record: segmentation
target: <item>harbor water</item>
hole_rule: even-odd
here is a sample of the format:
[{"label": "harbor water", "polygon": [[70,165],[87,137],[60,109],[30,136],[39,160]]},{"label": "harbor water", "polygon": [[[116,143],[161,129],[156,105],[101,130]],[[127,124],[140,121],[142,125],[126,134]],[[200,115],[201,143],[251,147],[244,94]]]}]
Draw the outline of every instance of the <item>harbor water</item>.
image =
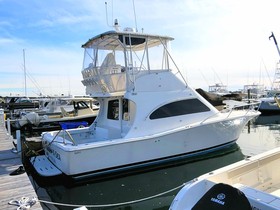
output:
[{"label": "harbor water", "polygon": [[183,184],[202,174],[209,172],[221,167],[274,148],[280,146],[280,115],[273,116],[261,116],[256,120],[246,125],[236,143],[225,149],[208,154],[195,157],[182,159],[171,164],[158,166],[144,171],[138,171],[131,174],[120,174],[119,176],[98,180],[87,180],[86,182],[73,184],[65,183],[62,180],[54,182],[47,179],[43,180],[34,179],[34,187],[40,200],[50,200],[58,204],[55,205],[51,204],[42,204],[44,209],[72,209],[85,206],[89,209],[107,209],[130,210],[146,210],[144,209],[163,210],[168,209],[175,196],[181,188]]}]

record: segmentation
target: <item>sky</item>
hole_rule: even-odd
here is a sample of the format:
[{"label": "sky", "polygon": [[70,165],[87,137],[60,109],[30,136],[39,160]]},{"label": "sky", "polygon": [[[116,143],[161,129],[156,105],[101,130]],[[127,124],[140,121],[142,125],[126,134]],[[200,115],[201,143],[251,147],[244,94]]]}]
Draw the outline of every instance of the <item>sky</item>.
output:
[{"label": "sky", "polygon": [[279,0],[172,0],[134,0],[135,10],[134,16],[133,0],[107,0],[107,19],[106,17],[105,0],[26,0],[22,1],[14,0],[0,0],[0,96],[25,95],[25,86],[24,65],[26,70],[26,88],[27,96],[50,95],[85,95],[85,87],[81,84],[82,77],[81,73],[83,58],[83,50],[81,46],[90,38],[105,31],[112,30],[113,19],[118,19],[121,28],[133,27],[148,33],[172,36],[175,40],[171,43],[173,58],[190,86],[207,90],[209,85],[220,83],[227,85],[229,90],[238,90],[249,84],[261,84],[270,89],[274,76],[276,65],[280,58],[273,41],[268,39],[272,31],[280,44],[280,25]]}]

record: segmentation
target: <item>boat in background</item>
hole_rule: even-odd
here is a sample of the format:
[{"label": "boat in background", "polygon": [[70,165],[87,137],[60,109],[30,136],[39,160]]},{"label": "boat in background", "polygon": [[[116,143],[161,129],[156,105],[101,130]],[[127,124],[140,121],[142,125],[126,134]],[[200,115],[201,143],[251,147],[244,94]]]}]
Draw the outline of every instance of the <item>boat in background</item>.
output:
[{"label": "boat in background", "polygon": [[235,103],[234,104],[232,107],[236,105],[239,106],[242,104],[243,105],[248,105],[248,103],[241,103],[242,97],[243,96],[239,93],[230,93],[222,95],[223,94],[219,94],[212,92],[207,92],[202,89],[199,88],[195,90],[203,97],[216,108],[219,110],[221,110],[225,109],[228,105],[227,101],[231,101]]},{"label": "boat in background", "polygon": [[276,90],[278,91],[269,91],[266,97],[260,98],[260,103],[258,107],[258,110],[264,115],[269,115],[280,114],[280,104],[279,100],[280,90]]},{"label": "boat in background", "polygon": [[75,179],[82,179],[93,175],[95,176],[143,167],[178,159],[183,156],[191,156],[203,154],[224,148],[235,143],[244,127],[248,121],[258,116],[260,112],[250,109],[237,110],[233,109],[227,109],[219,111],[187,84],[170,54],[169,47],[173,37],[139,33],[130,28],[120,31],[116,25],[116,30],[101,33],[90,39],[82,46],[85,51],[84,63],[82,72],[83,78],[82,82],[86,88],[86,93],[97,100],[101,106],[97,117],[92,125],[85,128],[69,129],[43,133],[42,140],[45,155],[33,157],[30,160],[37,172],[42,176],[55,176],[62,173]]},{"label": "boat in background", "polygon": [[[280,114],[280,105],[279,101],[280,89],[280,61],[278,61],[276,65],[274,77],[271,88],[272,89],[267,92],[267,95],[261,98],[260,99],[260,104],[258,108],[259,111],[264,115],[269,115]],[[280,53],[278,45],[275,37],[273,33],[273,31],[271,35],[268,39],[273,38],[273,39],[279,55],[280,57]]]},{"label": "boat in background", "polygon": [[29,109],[35,109],[39,108],[39,103],[36,101],[32,101],[30,98],[23,96],[24,97],[18,96],[14,97],[7,97],[3,98],[2,96],[1,100],[0,107],[4,109],[5,113],[9,114],[7,115],[12,115],[16,110]]},{"label": "boat in background", "polygon": [[221,83],[217,83],[213,85],[209,85],[209,87],[208,92],[211,93],[217,94],[220,95],[225,95],[230,94],[230,93],[227,88],[227,86]]},{"label": "boat in background", "polygon": [[59,98],[48,101],[46,106],[39,110],[28,112],[22,112],[19,119],[10,120],[12,131],[19,130],[23,131],[24,133],[32,136],[35,132],[40,134],[45,131],[60,130],[60,129],[75,128],[81,126],[87,126],[92,124],[98,114],[99,108],[96,104],[95,106],[96,101],[91,98],[66,98],[62,99]]},{"label": "boat in background", "polygon": [[187,183],[179,192],[174,199],[169,209],[172,210],[184,210],[209,209],[210,206],[213,209],[245,209],[272,210],[280,210],[280,178],[279,174],[280,156],[280,148],[276,148],[265,152],[245,159],[203,175]]},{"label": "boat in background", "polygon": [[243,101],[246,101],[251,103],[260,102],[260,100],[258,99],[262,98],[267,95],[267,91],[265,90],[264,85],[260,84],[252,83],[254,84],[244,85],[243,89],[241,93],[243,97],[242,98]]}]

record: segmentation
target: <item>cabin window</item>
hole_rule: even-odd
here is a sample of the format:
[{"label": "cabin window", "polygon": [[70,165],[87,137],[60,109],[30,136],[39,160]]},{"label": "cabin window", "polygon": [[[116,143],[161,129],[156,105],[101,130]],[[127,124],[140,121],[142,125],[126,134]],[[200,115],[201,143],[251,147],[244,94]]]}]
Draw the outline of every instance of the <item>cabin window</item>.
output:
[{"label": "cabin window", "polygon": [[108,119],[117,120],[119,119],[119,100],[117,99],[115,100],[110,100],[108,103],[108,108],[107,117]]},{"label": "cabin window", "polygon": [[185,100],[173,102],[165,105],[161,107],[156,110],[150,115],[150,119],[152,120],[154,119],[165,118],[170,117],[183,115],[195,113],[202,112],[210,111],[210,109],[200,101],[197,99],[187,99],[189,100]]},{"label": "cabin window", "polygon": [[123,99],[122,105],[123,113],[123,118],[122,119],[126,121],[130,120],[129,119],[129,108],[128,103],[129,103],[128,99]]}]

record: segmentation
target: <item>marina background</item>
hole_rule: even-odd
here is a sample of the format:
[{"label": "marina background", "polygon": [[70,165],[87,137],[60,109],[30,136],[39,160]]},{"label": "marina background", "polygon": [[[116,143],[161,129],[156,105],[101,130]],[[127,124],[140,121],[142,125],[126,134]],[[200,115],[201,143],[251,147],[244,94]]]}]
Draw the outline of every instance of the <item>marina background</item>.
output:
[{"label": "marina background", "polygon": [[[51,1],[47,3],[30,0],[24,3],[13,1],[1,0],[0,5],[0,33],[0,47],[4,49],[0,53],[1,75],[0,96],[11,95],[41,96],[52,95],[85,95],[85,89],[81,82],[82,78],[81,74],[82,62],[81,43],[104,29],[112,30],[113,21],[117,17],[122,28],[134,26],[137,31],[145,33],[168,34],[175,38],[173,46],[175,50],[174,59],[191,87],[205,89],[213,83],[225,83],[229,90],[239,90],[246,84],[264,84],[268,90],[272,84],[272,79],[278,58],[274,43],[268,39],[272,30],[278,38],[277,7],[277,2],[273,0],[264,3],[249,1],[245,3],[240,1],[230,2],[225,2],[218,0],[210,2],[204,0],[198,1],[176,1],[171,4],[166,1],[142,2],[130,1],[126,3],[100,1],[96,3],[84,0],[77,4],[73,1]],[[246,126],[236,144],[231,145],[224,149],[216,152],[191,158],[184,159],[168,165],[160,165],[144,171],[137,171],[127,174],[120,174],[116,177],[98,180],[88,180],[84,183],[67,183],[36,179],[36,175],[31,174],[30,178],[33,182],[34,188],[40,200],[46,200],[50,197],[53,202],[57,202],[63,205],[58,209],[67,209],[71,207],[106,204],[105,209],[168,209],[181,185],[202,174],[245,158],[279,146],[279,114],[271,117],[261,116]],[[108,110],[113,112],[128,103],[120,97],[116,106],[109,106]],[[107,119],[112,120],[122,120],[119,116],[112,118],[103,113],[105,117],[104,124],[109,128]],[[83,174],[88,172],[81,167],[79,172],[70,172],[74,174]],[[101,156],[90,156],[101,161],[105,157],[100,152]],[[119,150],[114,151],[107,159],[118,154]],[[223,130],[222,135],[230,134],[227,130]],[[199,121],[201,126],[208,118]],[[211,141],[212,136],[202,135]],[[50,145],[55,138],[49,137]],[[173,140],[184,140],[173,136]],[[141,109],[149,114],[148,109]],[[26,91],[26,75],[28,78]],[[254,111],[254,117],[259,114]],[[151,149],[151,155],[156,150]],[[62,114],[69,115],[61,110]],[[114,203],[123,203],[115,206]],[[62,142],[66,145],[64,137]],[[53,206],[45,208],[53,209]]]},{"label": "marina background", "polygon": [[[136,16],[134,18],[133,1],[123,1],[107,1],[108,24],[111,25],[116,17],[122,28],[129,27],[134,27],[145,33],[166,34],[176,38],[172,45],[175,53],[175,60],[192,87],[207,89],[209,85],[222,82],[227,85],[229,90],[243,89],[243,85],[256,83],[263,84],[270,89],[276,63],[279,59],[273,42],[268,39],[273,30],[276,38],[280,36],[278,4],[278,0],[258,1],[227,1],[217,0],[211,1],[205,0],[195,1],[191,0],[181,1],[177,0],[172,2],[166,0],[162,1],[134,1]],[[0,5],[0,48],[0,71],[1,77],[0,96],[19,95],[24,95],[23,48],[26,55],[27,87],[27,96],[50,95],[85,95],[85,89],[81,83],[82,53],[81,44],[90,37],[104,29],[113,30],[107,25],[106,16],[105,1],[93,1],[83,0],[78,2],[63,0],[58,2],[52,0],[47,2],[43,1],[28,0],[23,2],[12,0],[1,0]]]}]

